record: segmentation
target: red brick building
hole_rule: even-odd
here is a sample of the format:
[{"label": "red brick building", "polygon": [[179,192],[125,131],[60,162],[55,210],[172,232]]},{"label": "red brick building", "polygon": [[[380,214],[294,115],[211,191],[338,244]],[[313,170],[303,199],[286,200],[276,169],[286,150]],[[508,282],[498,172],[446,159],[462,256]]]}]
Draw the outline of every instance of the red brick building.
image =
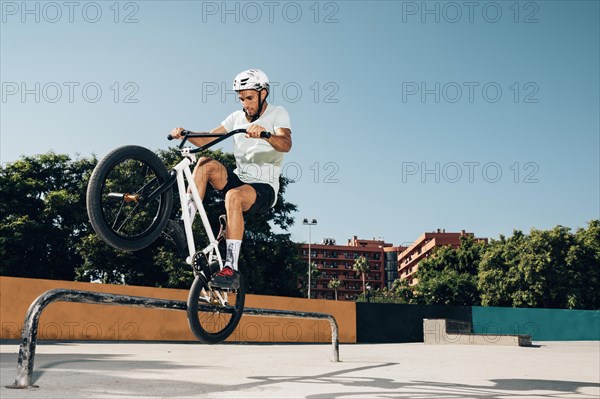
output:
[{"label": "red brick building", "polygon": [[[371,270],[365,274],[365,283],[374,289],[385,287],[385,272],[384,265],[385,261],[384,248],[392,247],[392,244],[386,243],[382,240],[362,240],[355,236],[345,245],[336,245],[334,240],[326,239],[320,244],[311,244],[311,262],[315,263],[320,274],[317,278],[312,280],[311,289],[311,297],[321,299],[335,299],[335,290],[327,287],[330,280],[334,278],[339,280],[341,284],[338,289],[338,300],[355,300],[363,290],[362,283],[362,276],[353,270],[354,260],[361,256],[367,257]],[[300,244],[300,255],[307,263],[308,270],[308,244]]]},{"label": "red brick building", "polygon": [[[363,292],[362,281],[362,276],[353,270],[354,260],[360,256],[365,256],[370,263],[370,270],[365,277],[365,284],[373,289],[391,288],[393,283],[397,278],[408,279],[411,285],[416,284],[415,274],[421,261],[429,256],[435,248],[449,245],[455,248],[460,247],[460,236],[474,236],[473,232],[468,234],[465,230],[455,233],[446,233],[444,229],[437,229],[437,231],[423,234],[410,246],[394,246],[381,240],[369,240],[359,239],[355,236],[347,241],[347,245],[336,245],[333,239],[325,239],[319,244],[311,244],[311,262],[315,263],[319,272],[318,276],[311,281],[311,297],[321,299],[335,299],[335,290],[327,287],[329,281],[335,278],[341,282],[338,292],[338,300],[354,300]],[[300,244],[300,255],[306,263],[308,268],[308,244]],[[486,238],[475,239],[487,242]]]},{"label": "red brick building", "polygon": [[[430,255],[434,248],[449,245],[455,248],[460,247],[460,236],[474,236],[474,233],[468,233],[463,230],[458,233],[446,233],[444,229],[437,229],[437,232],[426,233],[422,234],[413,244],[398,254],[398,270],[399,278],[404,279],[408,279],[411,285],[418,283],[414,276],[418,268],[419,263]],[[478,239],[475,240],[482,240],[487,243],[487,239]]]}]

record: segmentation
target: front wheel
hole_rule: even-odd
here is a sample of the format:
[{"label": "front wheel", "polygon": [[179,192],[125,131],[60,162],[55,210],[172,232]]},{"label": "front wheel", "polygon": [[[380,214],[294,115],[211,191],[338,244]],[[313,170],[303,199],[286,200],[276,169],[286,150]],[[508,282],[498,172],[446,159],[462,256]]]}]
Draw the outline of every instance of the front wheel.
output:
[{"label": "front wheel", "polygon": [[240,287],[236,290],[224,290],[214,289],[208,286],[207,280],[203,274],[199,274],[195,279],[190,290],[187,303],[187,313],[189,325],[193,333],[198,340],[204,343],[213,344],[219,343],[225,340],[233,333],[239,322],[243,312],[245,297],[245,286],[243,276],[240,276]]},{"label": "front wheel", "polygon": [[136,146],[123,146],[112,151],[98,163],[90,178],[87,191],[87,210],[90,221],[95,232],[108,244],[118,249],[132,251],[143,249],[155,241],[163,230],[171,213],[173,197],[171,188],[157,195],[157,189],[169,179],[169,174],[163,163],[157,155],[144,147]]}]

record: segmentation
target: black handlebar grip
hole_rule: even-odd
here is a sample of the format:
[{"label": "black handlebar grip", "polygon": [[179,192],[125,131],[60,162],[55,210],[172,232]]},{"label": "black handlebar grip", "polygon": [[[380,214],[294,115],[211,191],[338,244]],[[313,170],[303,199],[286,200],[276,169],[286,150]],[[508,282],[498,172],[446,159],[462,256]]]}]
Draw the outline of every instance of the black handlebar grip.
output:
[{"label": "black handlebar grip", "polygon": [[[181,135],[185,137],[188,134],[192,132],[185,130],[184,130],[181,133]],[[168,140],[170,141],[174,139],[175,138],[171,136],[171,135],[170,133],[167,137]]]}]

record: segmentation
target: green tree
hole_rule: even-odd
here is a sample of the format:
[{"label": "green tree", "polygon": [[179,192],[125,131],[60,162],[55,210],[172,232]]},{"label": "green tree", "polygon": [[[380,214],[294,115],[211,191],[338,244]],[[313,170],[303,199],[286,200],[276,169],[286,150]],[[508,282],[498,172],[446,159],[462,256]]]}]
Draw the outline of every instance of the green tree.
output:
[{"label": "green tree", "polygon": [[[83,263],[76,268],[77,281],[97,281],[107,284],[120,284],[163,287],[180,288],[188,288],[193,280],[191,269],[179,256],[175,255],[175,249],[163,239],[158,240],[150,246],[140,251],[132,252],[117,250],[107,245],[93,232],[82,238],[77,248],[83,259]],[[180,278],[182,273],[185,278]]]},{"label": "green tree", "polygon": [[73,280],[75,276],[75,267],[83,261],[76,250],[76,243],[89,232],[85,207],[85,190],[89,177],[97,159],[73,159],[67,155],[61,155],[50,152],[46,154],[24,157],[17,161],[5,165],[0,170],[0,274],[7,276],[34,277],[40,278]]},{"label": "green tree", "polygon": [[338,298],[338,289],[341,284],[341,281],[337,279],[333,278],[328,283],[328,288],[336,290],[335,291],[335,299],[337,302]]},{"label": "green tree", "polygon": [[483,255],[480,263],[478,277],[478,287],[480,291],[483,306],[513,306],[511,295],[519,283],[520,278],[517,272],[518,257],[521,251],[527,238],[521,231],[515,230],[512,236],[507,239],[504,235],[500,235],[499,240],[491,240],[486,251]]},{"label": "green tree", "polygon": [[365,274],[370,270],[370,266],[368,261],[365,256],[361,256],[357,258],[356,258],[353,265],[353,270],[358,273],[360,273],[362,277],[363,289],[363,295],[366,294]]},{"label": "green tree", "polygon": [[598,249],[600,236],[599,220],[592,220],[586,229],[580,229],[573,235],[567,227],[557,226],[551,230],[532,229],[529,236],[517,231],[508,239],[503,236],[497,241],[492,241],[480,264],[479,279],[478,285],[482,295],[482,304],[486,306],[538,307],[563,308],[598,309],[600,305],[597,287],[600,282],[600,257]]},{"label": "green tree", "polygon": [[394,298],[397,303],[409,304],[414,303],[415,299],[415,292],[414,287],[410,285],[408,279],[401,279],[399,278],[393,281],[392,287],[390,291],[390,296]]},{"label": "green tree", "polygon": [[568,300],[568,307],[584,309],[600,309],[600,274],[600,220],[593,220],[588,223],[587,229],[580,228],[576,231],[574,243],[566,257],[566,262],[573,268],[575,276],[572,283],[576,289],[572,295]]},{"label": "green tree", "polygon": [[475,240],[470,236],[462,236],[460,240],[460,246],[456,248],[445,246],[437,248],[430,257],[420,262],[416,276],[418,283],[416,288],[417,300],[422,303],[429,304],[462,305],[479,305],[480,297],[477,287],[477,277],[478,265],[485,248],[485,244]]}]

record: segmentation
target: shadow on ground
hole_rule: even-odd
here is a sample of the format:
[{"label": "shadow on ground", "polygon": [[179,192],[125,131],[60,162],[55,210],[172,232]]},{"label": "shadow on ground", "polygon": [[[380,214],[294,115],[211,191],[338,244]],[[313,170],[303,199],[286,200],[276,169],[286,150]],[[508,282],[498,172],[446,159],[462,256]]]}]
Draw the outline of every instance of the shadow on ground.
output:
[{"label": "shadow on ground", "polygon": [[[408,397],[431,398],[483,398],[490,399],[512,397],[533,398],[555,398],[563,396],[589,398],[594,396],[580,392],[582,388],[600,388],[600,384],[585,382],[530,379],[492,379],[489,385],[446,383],[431,381],[401,381],[402,369],[398,369],[398,379],[359,376],[379,368],[397,368],[401,363],[379,363],[354,367],[347,363],[331,363],[340,366],[338,370],[319,374],[299,376],[280,375],[248,377],[243,383],[228,385],[203,380],[202,371],[214,366],[193,363],[187,364],[177,364],[166,361],[127,361],[118,355],[76,354],[52,355],[41,355],[37,358],[33,379],[42,387],[31,391],[40,394],[59,388],[88,397],[98,395],[130,397],[150,397],[156,395],[163,397],[185,397],[215,393],[223,395],[229,392],[247,392],[254,396],[262,390],[284,384],[289,397],[304,397],[312,399],[381,397],[390,398]],[[198,381],[189,381],[189,377],[183,380],[156,378],[131,378],[127,376],[129,370],[143,371],[151,376],[152,370],[175,369],[198,370]],[[10,366],[16,366],[16,356],[12,354],[0,354],[0,363],[4,375]],[[319,385],[323,385],[323,393],[306,396],[300,392],[315,391]],[[6,376],[2,375],[3,385],[7,385]],[[83,377],[87,383],[84,387],[81,383]]]}]

